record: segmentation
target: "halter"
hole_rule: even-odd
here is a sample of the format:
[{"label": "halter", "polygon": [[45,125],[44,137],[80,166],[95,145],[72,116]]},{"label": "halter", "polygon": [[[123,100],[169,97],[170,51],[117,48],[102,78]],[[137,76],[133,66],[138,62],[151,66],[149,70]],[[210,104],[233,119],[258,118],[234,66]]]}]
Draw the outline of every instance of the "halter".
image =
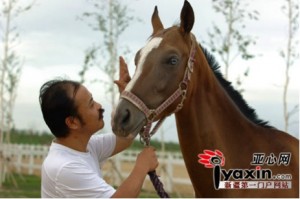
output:
[{"label": "halter", "polygon": [[149,109],[141,99],[131,92],[125,91],[122,92],[121,97],[129,101],[137,107],[141,111],[145,114],[147,120],[147,124],[143,128],[140,133],[140,137],[141,141],[144,145],[149,146],[151,137],[154,135],[163,122],[167,116],[162,117],[156,124],[152,131],[150,132],[152,124],[156,116],[160,114],[175,101],[181,96],[181,100],[174,111],[170,114],[175,113],[181,109],[186,98],[188,83],[190,81],[195,59],[194,58],[196,50],[196,42],[193,40],[187,65],[183,79],[180,83],[176,91],[167,99],[159,106],[155,109]]}]

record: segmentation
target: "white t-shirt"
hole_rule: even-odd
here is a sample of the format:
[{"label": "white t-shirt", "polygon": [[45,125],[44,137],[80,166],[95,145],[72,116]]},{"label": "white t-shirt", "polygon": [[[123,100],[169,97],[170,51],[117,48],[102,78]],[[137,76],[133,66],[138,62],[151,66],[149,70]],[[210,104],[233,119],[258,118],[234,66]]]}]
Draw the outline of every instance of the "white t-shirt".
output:
[{"label": "white t-shirt", "polygon": [[115,192],[114,188],[105,182],[102,176],[100,168],[101,163],[111,156],[116,144],[116,136],[113,134],[105,134],[103,135],[93,135],[90,140],[87,147],[88,152],[80,152],[59,144],[52,142],[49,152],[42,166],[42,175],[41,196],[44,198],[55,197],[64,198],[62,197],[73,198],[77,197],[86,198],[97,198],[101,197],[108,198],[112,196]]}]

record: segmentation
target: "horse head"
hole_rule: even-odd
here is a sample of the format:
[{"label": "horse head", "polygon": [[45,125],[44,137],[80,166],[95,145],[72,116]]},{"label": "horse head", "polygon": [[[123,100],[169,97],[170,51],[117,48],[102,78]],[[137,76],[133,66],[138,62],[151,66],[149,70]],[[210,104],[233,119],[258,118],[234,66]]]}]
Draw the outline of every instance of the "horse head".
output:
[{"label": "horse head", "polygon": [[126,137],[128,136],[135,137],[147,123],[150,119],[151,122],[156,121],[171,114],[180,109],[183,104],[189,84],[188,83],[192,72],[193,52],[192,47],[196,45],[194,36],[190,33],[193,27],[194,21],[194,13],[190,4],[185,0],[181,13],[179,26],[175,26],[165,29],[159,17],[157,7],[155,7],[152,17],[152,22],[153,32],[146,45],[139,50],[136,54],[135,59],[136,70],[132,79],[128,84],[122,94],[113,119],[113,130],[116,135]]}]

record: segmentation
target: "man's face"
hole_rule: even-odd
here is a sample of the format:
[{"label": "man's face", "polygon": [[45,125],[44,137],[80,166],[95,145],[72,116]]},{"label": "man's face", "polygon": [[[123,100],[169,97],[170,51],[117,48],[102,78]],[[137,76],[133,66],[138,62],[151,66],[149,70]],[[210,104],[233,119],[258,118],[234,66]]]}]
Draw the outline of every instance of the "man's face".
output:
[{"label": "man's face", "polygon": [[101,129],[104,127],[103,114],[102,106],[98,103],[94,101],[92,95],[84,86],[80,86],[75,97],[75,104],[77,107],[78,114],[79,114],[82,120],[81,127],[82,127],[84,131],[88,131],[92,134]]}]

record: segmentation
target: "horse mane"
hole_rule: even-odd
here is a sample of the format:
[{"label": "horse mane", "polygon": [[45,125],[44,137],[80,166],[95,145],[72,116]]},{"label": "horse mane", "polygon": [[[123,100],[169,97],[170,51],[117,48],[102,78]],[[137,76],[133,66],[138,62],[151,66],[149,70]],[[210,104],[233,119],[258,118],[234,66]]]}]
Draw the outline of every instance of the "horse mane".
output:
[{"label": "horse mane", "polygon": [[275,127],[270,126],[268,122],[263,120],[259,119],[254,109],[249,106],[242,96],[238,91],[234,89],[230,82],[225,79],[220,71],[220,66],[213,55],[206,49],[199,44],[199,45],[203,52],[207,60],[209,65],[213,71],[216,77],[225,90],[238,107],[240,110],[249,120],[258,125],[267,128],[273,128]]}]

